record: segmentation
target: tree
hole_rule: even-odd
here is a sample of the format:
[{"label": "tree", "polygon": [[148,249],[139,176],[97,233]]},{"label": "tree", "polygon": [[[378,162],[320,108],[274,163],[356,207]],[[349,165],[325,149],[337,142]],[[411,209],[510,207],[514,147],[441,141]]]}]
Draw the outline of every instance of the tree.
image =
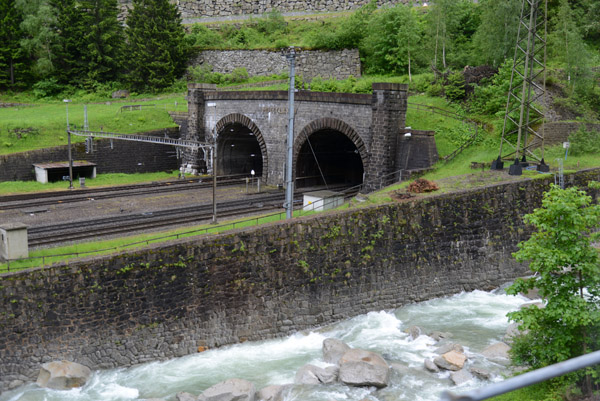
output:
[{"label": "tree", "polygon": [[408,73],[410,80],[413,57],[419,47],[421,39],[421,31],[413,7],[402,4],[398,4],[394,7],[383,10],[372,17],[368,32],[361,46],[370,70],[377,73]]},{"label": "tree", "polygon": [[471,37],[474,33],[478,23],[477,18],[470,18],[475,14],[472,12],[474,6],[472,1],[464,0],[436,0],[426,17],[428,21],[429,30],[428,35],[432,40],[431,44],[433,55],[432,63],[435,67],[439,67],[440,62],[443,69],[447,69],[450,63],[448,59],[449,52],[452,48],[456,48],[454,58],[457,61],[451,61],[457,66],[461,63],[460,59],[464,59],[468,51],[464,51],[460,48],[470,45]]},{"label": "tree", "polygon": [[20,27],[23,20],[23,16],[19,9],[15,7],[15,0],[0,0],[0,88],[14,87],[17,83],[24,84],[27,79],[29,68],[28,61],[20,44],[23,33]]},{"label": "tree", "polygon": [[591,58],[575,20],[575,15],[567,0],[560,0],[556,16],[551,20],[553,29],[548,39],[550,53],[558,59],[564,66],[567,77],[567,81],[571,89],[584,96],[589,89],[594,87],[594,80],[592,74],[590,62]]},{"label": "tree", "polygon": [[51,27],[52,29],[59,37],[54,50],[53,65],[54,67],[52,76],[56,78],[60,84],[64,85],[69,84],[77,86],[85,78],[86,65],[84,61],[85,47],[84,35],[91,27],[84,24],[84,10],[79,5],[77,0],[48,0],[48,5],[52,8],[55,19]]},{"label": "tree", "polygon": [[81,5],[85,12],[83,18],[84,26],[88,27],[84,34],[85,49],[84,54],[84,60],[86,64],[86,77],[88,81],[97,82],[106,82],[118,80],[122,68],[124,44],[125,40],[123,28],[118,20],[119,10],[117,0],[80,0]]},{"label": "tree", "polygon": [[25,34],[20,43],[25,52],[34,59],[33,71],[39,78],[43,79],[48,77],[55,71],[56,54],[60,41],[60,35],[55,31],[56,21],[56,17],[54,9],[49,5],[48,0],[15,0],[15,6],[20,10],[24,17],[21,27]]},{"label": "tree", "polygon": [[478,62],[489,64],[496,67],[502,64],[506,58],[513,58],[517,37],[522,1],[518,0],[484,0],[480,2],[481,18],[481,22],[473,38],[474,46],[478,54]]},{"label": "tree", "polygon": [[127,19],[128,27],[126,31],[128,40],[129,80],[133,88],[138,90],[163,88],[172,84],[176,78],[184,73],[189,53],[189,48],[181,22],[181,17],[175,5],[170,4],[168,0],[133,0],[133,8]]},{"label": "tree", "polygon": [[524,334],[516,338],[513,349],[513,358],[515,362],[537,368],[559,362],[598,349],[600,339],[596,336],[600,328],[600,266],[599,251],[592,246],[593,241],[599,237],[596,230],[600,224],[600,205],[591,205],[591,197],[576,188],[562,189],[554,184],[544,195],[542,207],[525,216],[524,220],[538,228],[528,240],[519,244],[520,250],[513,255],[520,262],[529,261],[529,266],[534,276],[527,279],[518,279],[508,290],[508,294],[515,294],[537,288],[546,305],[542,308],[528,307],[508,314],[510,319],[520,323],[520,329]]}]

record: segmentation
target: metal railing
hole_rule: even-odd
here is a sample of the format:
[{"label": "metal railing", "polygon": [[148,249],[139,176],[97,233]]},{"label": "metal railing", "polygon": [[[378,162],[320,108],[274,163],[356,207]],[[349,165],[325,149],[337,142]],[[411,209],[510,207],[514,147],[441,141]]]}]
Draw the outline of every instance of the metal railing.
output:
[{"label": "metal railing", "polygon": [[[238,228],[257,226],[264,223],[274,221],[285,220],[286,211],[279,212],[266,215],[262,215],[238,221],[224,223],[219,225],[212,225],[205,227],[183,232],[155,237],[111,247],[109,247],[87,251],[82,251],[67,253],[53,254],[16,259],[0,262],[0,274],[30,268],[45,266],[47,261],[49,261],[53,258],[75,258],[102,253],[111,252],[118,252],[134,246],[148,245],[155,242],[183,238],[181,237],[214,234],[218,234]],[[341,192],[346,200],[352,197],[361,188],[362,184],[354,187],[348,188]],[[294,217],[300,217],[315,213],[315,211],[299,208],[294,211]],[[32,264],[25,267],[20,267],[11,270],[10,264],[18,262],[26,262],[32,260]],[[319,205],[325,209],[337,200],[331,200]],[[7,267],[2,267],[3,262]],[[41,262],[35,263],[36,260]]]},{"label": "metal railing", "polygon": [[600,364],[600,351],[596,351],[591,353],[571,359],[514,377],[504,381],[496,383],[458,395],[455,395],[450,392],[444,392],[439,401],[478,401],[483,400],[526,387],[594,365]]},{"label": "metal railing", "polygon": [[120,110],[121,114],[124,110],[125,111],[141,110],[144,108],[154,108],[157,106],[154,104],[138,104],[136,105],[127,105],[121,106]]},{"label": "metal railing", "polygon": [[466,139],[464,143],[448,155],[444,156],[442,159],[445,163],[451,160],[459,154],[466,148],[472,144],[478,137],[480,132],[480,129],[483,130],[483,125],[473,120],[455,113],[433,106],[415,103],[408,103],[407,106],[418,111],[427,111],[442,115],[462,122],[471,125],[474,132]]}]

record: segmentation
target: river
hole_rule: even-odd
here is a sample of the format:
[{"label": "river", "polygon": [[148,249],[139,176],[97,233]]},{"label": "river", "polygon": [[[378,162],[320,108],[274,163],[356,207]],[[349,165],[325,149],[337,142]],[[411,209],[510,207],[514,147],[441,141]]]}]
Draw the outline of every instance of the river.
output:
[{"label": "river", "polygon": [[508,325],[506,314],[529,300],[523,297],[506,295],[502,289],[491,292],[475,291],[406,306],[395,310],[372,312],[316,330],[298,333],[287,338],[239,344],[162,362],[155,362],[127,368],[95,372],[84,388],[65,391],[43,389],[32,383],[1,395],[0,401],[123,401],[159,398],[170,401],[175,399],[177,393],[184,391],[196,395],[212,385],[229,378],[243,378],[255,383],[257,390],[267,385],[293,383],[296,370],[308,363],[324,367],[321,350],[323,340],[330,337],[337,338],[356,348],[361,348],[378,352],[394,367],[390,385],[385,389],[365,388],[350,388],[341,384],[313,386],[304,385],[292,386],[288,391],[284,401],[378,400],[383,401],[436,401],[444,389],[460,392],[483,386],[486,382],[476,379],[455,387],[449,379],[449,373],[430,373],[423,368],[423,359],[435,356],[436,343],[430,336],[422,335],[414,340],[404,331],[415,324],[428,332],[439,331],[452,333],[451,341],[464,345],[469,365],[483,368],[495,374],[492,381],[499,381],[506,372],[505,366],[487,360],[479,354],[486,346],[502,340]]}]

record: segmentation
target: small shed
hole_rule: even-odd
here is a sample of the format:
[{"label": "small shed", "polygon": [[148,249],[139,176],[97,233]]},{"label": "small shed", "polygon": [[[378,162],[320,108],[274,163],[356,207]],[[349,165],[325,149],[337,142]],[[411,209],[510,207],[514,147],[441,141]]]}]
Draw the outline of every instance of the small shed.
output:
[{"label": "small shed", "polygon": [[320,211],[332,209],[338,207],[344,203],[344,194],[336,192],[327,190],[318,191],[310,192],[305,193],[303,197],[303,211]]},{"label": "small shed", "polygon": [[[43,163],[33,164],[34,168],[35,168],[36,180],[41,183],[45,183],[55,181],[68,180],[69,174],[69,162],[54,162],[50,163]],[[73,161],[73,179],[78,176],[81,177],[92,178],[96,178],[96,164],[85,161]]]},{"label": "small shed", "polygon": [[0,225],[0,258],[4,260],[14,260],[28,257],[28,248],[27,225],[20,223],[8,223]]}]

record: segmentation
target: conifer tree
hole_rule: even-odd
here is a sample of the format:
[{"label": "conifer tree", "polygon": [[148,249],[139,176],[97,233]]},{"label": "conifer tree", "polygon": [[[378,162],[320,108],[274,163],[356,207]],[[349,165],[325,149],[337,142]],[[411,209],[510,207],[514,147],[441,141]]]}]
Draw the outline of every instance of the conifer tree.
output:
[{"label": "conifer tree", "polygon": [[48,4],[52,7],[56,18],[53,25],[53,29],[60,39],[57,43],[54,53],[54,71],[52,75],[62,84],[69,84],[76,85],[80,84],[85,75],[86,67],[83,59],[85,51],[84,31],[88,28],[84,24],[83,16],[84,12],[76,0],[49,0]]},{"label": "conifer tree", "polygon": [[23,19],[22,13],[15,6],[15,0],[0,0],[0,88],[15,87],[18,83],[21,87],[25,84],[28,76],[29,68],[28,61],[20,45],[20,41],[23,35],[20,25]]},{"label": "conifer tree", "polygon": [[118,80],[122,68],[124,41],[124,30],[118,20],[118,5],[117,0],[80,0],[81,6],[84,11],[83,20],[85,28],[83,35],[85,46],[83,59],[86,66],[86,77],[89,82],[106,82]]},{"label": "conifer tree", "polygon": [[184,73],[189,53],[189,47],[186,41],[180,15],[175,5],[170,4],[168,0],[133,0],[133,8],[128,17],[127,22],[128,27],[126,31],[128,40],[129,80],[133,88],[138,90],[163,88],[172,84],[176,78]]}]

